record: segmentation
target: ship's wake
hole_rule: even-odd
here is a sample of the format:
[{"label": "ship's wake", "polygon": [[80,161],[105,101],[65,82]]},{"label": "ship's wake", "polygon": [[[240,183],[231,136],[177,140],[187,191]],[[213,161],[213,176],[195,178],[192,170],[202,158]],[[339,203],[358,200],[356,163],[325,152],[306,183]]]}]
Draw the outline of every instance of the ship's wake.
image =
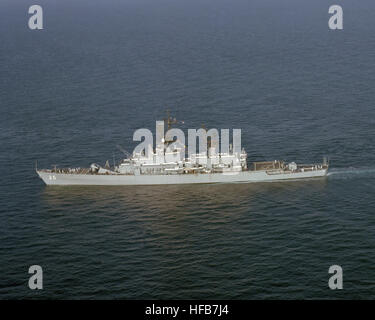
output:
[{"label": "ship's wake", "polygon": [[346,168],[333,168],[328,170],[330,171],[326,174],[331,179],[348,179],[357,178],[368,177],[375,178],[375,167],[348,167]]}]

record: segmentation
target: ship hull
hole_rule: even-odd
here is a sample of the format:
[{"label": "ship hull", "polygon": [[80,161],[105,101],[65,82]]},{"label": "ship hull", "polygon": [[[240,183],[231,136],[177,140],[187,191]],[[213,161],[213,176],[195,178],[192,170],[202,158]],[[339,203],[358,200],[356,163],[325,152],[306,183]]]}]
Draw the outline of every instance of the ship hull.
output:
[{"label": "ship hull", "polygon": [[218,173],[196,174],[182,174],[160,175],[127,175],[73,174],[67,174],[41,171],[37,171],[39,177],[43,180],[46,185],[135,185],[154,185],[177,184],[194,184],[198,183],[202,184],[217,183],[246,183],[290,180],[305,179],[323,177],[327,175],[327,169],[320,169],[302,172],[290,172],[272,173],[264,171],[245,171],[233,173]]}]

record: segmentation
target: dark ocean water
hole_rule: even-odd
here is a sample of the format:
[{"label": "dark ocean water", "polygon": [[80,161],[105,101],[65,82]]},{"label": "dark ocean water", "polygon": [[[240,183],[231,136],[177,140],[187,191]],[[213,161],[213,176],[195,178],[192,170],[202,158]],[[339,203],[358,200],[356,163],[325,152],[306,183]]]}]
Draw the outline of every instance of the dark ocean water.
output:
[{"label": "dark ocean water", "polygon": [[[375,36],[375,1],[339,1],[344,10],[344,31],[328,30],[328,8],[333,1],[219,0],[55,1],[39,0],[44,10],[44,31],[32,31],[27,28],[28,7],[35,2],[3,0],[0,4],[0,111],[0,298],[107,299],[195,299],[375,299],[375,147]],[[298,182],[219,185],[148,187],[45,187],[33,170],[36,159],[40,167],[59,166],[84,166],[121,156],[115,145],[133,150],[132,134],[138,128],[154,129],[155,120],[164,118],[167,107],[184,123],[182,129],[199,128],[203,122],[207,128],[242,128],[242,144],[249,153],[248,161],[282,159],[301,162],[318,162],[324,154],[330,156],[332,169],[327,179]],[[28,289],[28,267],[35,264],[42,266],[44,273],[44,290],[36,292]],[[343,267],[345,289],[333,291],[328,288],[328,267],[335,263]]]}]

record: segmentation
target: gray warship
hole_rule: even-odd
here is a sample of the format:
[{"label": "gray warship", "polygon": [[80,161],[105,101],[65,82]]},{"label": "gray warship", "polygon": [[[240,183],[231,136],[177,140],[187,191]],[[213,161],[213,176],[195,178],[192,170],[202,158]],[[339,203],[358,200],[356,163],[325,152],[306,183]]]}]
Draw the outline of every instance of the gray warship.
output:
[{"label": "gray warship", "polygon": [[[310,164],[299,164],[277,160],[252,163],[251,168],[248,168],[246,151],[242,149],[241,151],[234,150],[231,145],[227,152],[217,152],[218,147],[209,143],[205,152],[191,153],[187,158],[184,146],[167,139],[162,135],[156,142],[156,149],[152,148],[149,152],[134,152],[116,164],[111,167],[108,162],[104,167],[97,164],[92,164],[87,168],[68,168],[36,169],[38,175],[46,185],[150,185],[228,183],[245,183],[275,181],[305,179],[323,177],[327,175],[329,164],[325,157],[322,163]],[[167,123],[169,129],[172,121],[168,114]],[[168,148],[173,142],[173,148]]]}]

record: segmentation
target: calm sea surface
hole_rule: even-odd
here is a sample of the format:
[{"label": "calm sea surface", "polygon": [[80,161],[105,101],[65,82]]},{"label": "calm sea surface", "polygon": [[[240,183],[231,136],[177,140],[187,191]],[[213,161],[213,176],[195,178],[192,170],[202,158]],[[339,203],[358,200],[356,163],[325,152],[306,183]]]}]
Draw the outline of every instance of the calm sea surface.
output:
[{"label": "calm sea surface", "polygon": [[[172,0],[76,1],[39,0],[44,10],[44,30],[32,31],[27,28],[29,0],[0,2],[0,178],[0,299],[42,298],[65,299],[97,298],[104,299],[375,299],[375,91],[375,1],[339,1],[344,10],[344,31],[328,30],[328,9],[332,1],[208,0],[176,1]],[[52,165],[85,167],[93,163],[122,158],[116,144],[130,151],[136,146],[131,137],[136,128],[149,128],[154,132],[155,121],[164,118],[166,109],[183,122],[182,129],[201,127],[203,122],[207,128],[242,128],[242,144],[249,153],[249,162],[278,159],[302,162],[319,162],[325,154],[330,157],[332,169],[327,178],[300,182],[246,184],[134,187],[45,187],[34,171],[34,164],[48,168]],[[35,264],[42,266],[44,273],[44,289],[36,292],[28,289],[28,267]],[[344,273],[344,289],[333,291],[328,288],[328,267],[335,264],[342,266]]]}]

